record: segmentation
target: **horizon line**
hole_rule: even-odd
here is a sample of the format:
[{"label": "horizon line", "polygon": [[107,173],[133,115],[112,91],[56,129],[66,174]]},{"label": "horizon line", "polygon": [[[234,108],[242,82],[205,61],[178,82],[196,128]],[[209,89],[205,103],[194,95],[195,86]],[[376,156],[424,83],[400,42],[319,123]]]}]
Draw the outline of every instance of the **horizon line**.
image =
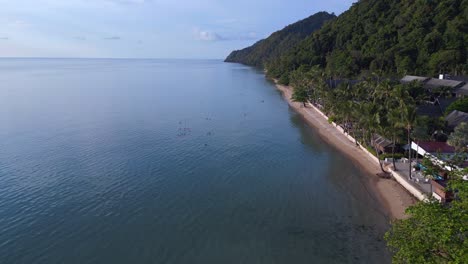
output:
[{"label": "horizon line", "polygon": [[145,58],[135,57],[51,57],[33,56],[29,57],[25,56],[18,57],[14,56],[9,57],[7,56],[0,56],[0,59],[105,59],[126,60],[224,60],[224,58],[168,58],[160,57],[162,58],[152,57]]}]

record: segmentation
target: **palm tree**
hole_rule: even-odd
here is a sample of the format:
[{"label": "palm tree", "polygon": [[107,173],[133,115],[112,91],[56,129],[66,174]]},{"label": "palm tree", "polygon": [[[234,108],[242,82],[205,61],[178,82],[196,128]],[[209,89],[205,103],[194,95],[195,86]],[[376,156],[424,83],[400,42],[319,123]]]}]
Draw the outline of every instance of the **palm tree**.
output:
[{"label": "palm tree", "polygon": [[409,104],[401,106],[402,112],[402,121],[404,122],[406,130],[407,130],[407,138],[409,147],[408,151],[409,163],[409,178],[412,179],[412,174],[411,176],[412,168],[411,157],[412,159],[411,150],[411,131],[414,125],[416,118],[416,108],[413,104]]},{"label": "palm tree", "polygon": [[397,142],[398,134],[403,127],[404,129],[405,125],[402,121],[401,113],[398,108],[397,110],[396,108],[391,108],[387,113],[387,119],[389,123],[389,133],[391,136],[393,145],[392,146],[392,153],[393,167],[396,172],[397,168],[395,162],[395,146]]}]

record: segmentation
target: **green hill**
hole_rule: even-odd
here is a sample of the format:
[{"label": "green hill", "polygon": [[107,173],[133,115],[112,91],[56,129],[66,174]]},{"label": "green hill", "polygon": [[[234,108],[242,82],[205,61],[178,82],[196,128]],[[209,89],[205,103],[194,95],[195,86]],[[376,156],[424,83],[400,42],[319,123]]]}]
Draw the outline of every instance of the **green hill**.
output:
[{"label": "green hill", "polygon": [[286,27],[285,28],[274,33],[267,38],[259,41],[250,47],[240,50],[234,51],[226,58],[225,62],[235,62],[253,66],[262,67],[266,63],[274,58],[277,58],[294,47],[307,36],[316,30],[322,27],[325,21],[336,18],[335,14],[330,14],[326,12],[319,12],[305,19],[299,21]]},{"label": "green hill", "polygon": [[[235,60],[237,53],[233,54],[234,61],[257,66],[259,61],[265,61],[270,76],[287,81],[290,72],[302,66],[307,67],[318,65],[330,76],[337,78],[354,78],[374,72],[383,75],[400,76],[406,74],[430,76],[440,73],[448,73],[454,75],[466,75],[468,71],[467,50],[468,36],[468,0],[361,0],[355,4],[348,10],[299,42],[297,38],[289,44],[287,39],[282,39],[282,47],[288,47],[285,52],[280,52],[280,56],[273,56],[268,60],[264,60],[264,53],[257,53],[254,45],[243,52],[248,56],[241,56],[249,59]],[[255,45],[269,48],[261,42]]]},{"label": "green hill", "polygon": [[279,77],[289,74],[290,71],[303,65],[308,66],[317,65],[326,70],[330,76],[343,78],[354,77],[371,72],[393,75],[411,74],[416,75],[432,75],[442,72],[455,75],[466,74],[467,70],[468,16],[468,0],[361,0],[333,21],[309,36],[287,54],[270,63],[267,67],[272,76]]}]

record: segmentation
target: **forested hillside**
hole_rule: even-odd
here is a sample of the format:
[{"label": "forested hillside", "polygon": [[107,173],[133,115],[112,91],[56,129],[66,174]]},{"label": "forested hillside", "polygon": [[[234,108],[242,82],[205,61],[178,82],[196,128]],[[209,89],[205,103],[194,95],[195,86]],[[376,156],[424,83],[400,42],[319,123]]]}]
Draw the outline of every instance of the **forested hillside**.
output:
[{"label": "forested hillside", "polygon": [[327,24],[321,29],[308,37],[289,53],[272,62],[267,66],[271,75],[287,81],[287,74],[301,65],[311,66],[318,65],[325,70],[331,76],[342,78],[347,77],[355,77],[366,72],[375,72],[381,75],[389,74],[400,75],[406,74],[423,75],[432,75],[442,72],[456,75],[466,73],[467,69],[468,17],[468,0],[361,0],[332,22]]},{"label": "forested hillside", "polygon": [[247,48],[233,52],[226,58],[225,62],[236,62],[259,67],[263,67],[265,63],[284,54],[292,48],[297,46],[298,43],[315,31],[322,27],[325,22],[336,17],[334,14],[330,14],[326,12],[319,12],[307,18],[290,25],[281,30],[277,31],[267,38],[259,41],[253,45]]},{"label": "forested hillside", "polygon": [[[337,18],[324,25],[321,29],[314,32],[298,43],[294,41],[287,52],[279,56],[274,56],[266,65],[271,76],[281,79],[283,83],[288,83],[289,73],[303,65],[308,66],[318,65],[334,78],[353,78],[373,72],[382,75],[389,75],[400,76],[405,74],[422,75],[430,76],[442,72],[456,75],[467,74],[468,68],[467,56],[468,30],[468,0],[361,0]],[[252,65],[258,65],[258,61],[262,61],[262,53],[247,52],[249,60],[229,60]],[[281,43],[284,48],[288,46],[287,39]]]}]

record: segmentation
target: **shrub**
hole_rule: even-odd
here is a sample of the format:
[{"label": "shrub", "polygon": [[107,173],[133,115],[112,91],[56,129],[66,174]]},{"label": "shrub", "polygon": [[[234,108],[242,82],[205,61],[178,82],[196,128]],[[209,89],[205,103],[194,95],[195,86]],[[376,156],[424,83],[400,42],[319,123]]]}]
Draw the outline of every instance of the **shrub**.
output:
[{"label": "shrub", "polygon": [[456,110],[468,113],[468,97],[464,97],[466,98],[461,98],[457,100],[448,106],[446,110],[445,114],[449,114],[453,111]]}]

